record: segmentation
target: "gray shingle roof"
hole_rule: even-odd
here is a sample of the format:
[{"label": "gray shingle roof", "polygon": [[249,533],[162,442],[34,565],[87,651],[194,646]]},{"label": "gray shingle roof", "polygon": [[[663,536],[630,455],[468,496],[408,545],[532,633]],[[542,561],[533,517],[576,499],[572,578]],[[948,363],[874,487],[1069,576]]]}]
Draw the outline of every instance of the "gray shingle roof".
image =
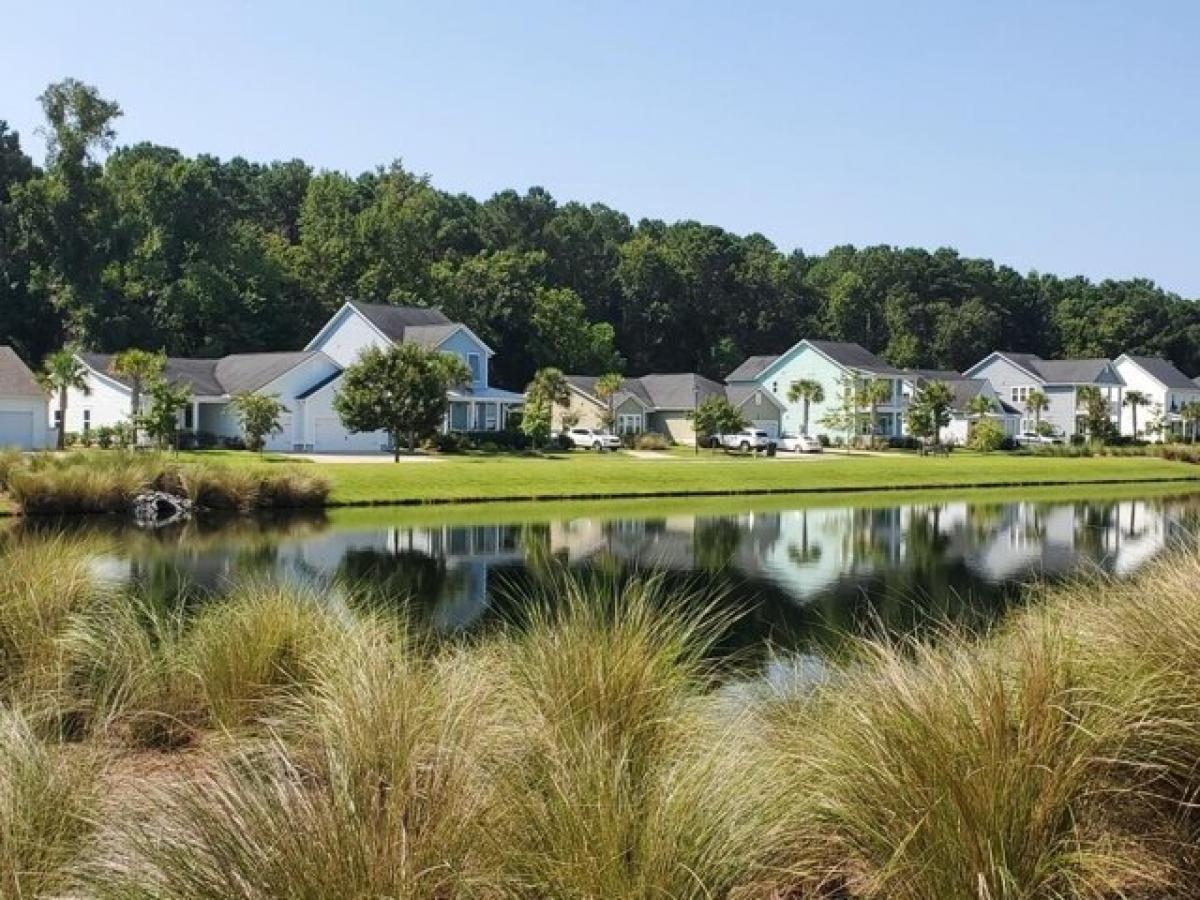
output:
[{"label": "gray shingle roof", "polygon": [[[652,409],[659,410],[692,410],[698,396],[700,401],[713,394],[725,396],[726,387],[719,383],[694,373],[654,373],[636,378],[630,377],[625,378],[621,390],[614,397],[614,405],[618,406],[632,395]],[[566,375],[566,380],[578,390],[596,399],[595,388],[597,376]]]},{"label": "gray shingle roof", "polygon": [[725,392],[728,400],[735,406],[739,406],[751,399],[756,393],[760,393],[764,399],[783,409],[783,404],[769,391],[757,385],[726,385]]},{"label": "gray shingle roof", "polygon": [[727,382],[752,381],[764,370],[776,361],[780,357],[777,355],[759,355],[749,357],[725,377]]},{"label": "gray shingle roof", "polygon": [[954,370],[914,369],[903,369],[905,375],[910,376],[915,379],[921,381],[952,381],[964,378],[963,374]]},{"label": "gray shingle roof", "polygon": [[1136,356],[1126,353],[1126,357],[1140,367],[1164,386],[1170,389],[1178,389],[1191,390],[1198,384],[1185,375],[1169,361],[1160,357],[1146,356]]},{"label": "gray shingle roof", "polygon": [[[403,341],[406,337],[406,331],[411,328],[421,328],[431,326],[454,326],[453,322],[438,309],[408,306],[396,306],[384,304],[368,304],[351,300],[350,305],[358,311],[386,336],[393,341]],[[417,340],[415,335],[409,339]]]},{"label": "gray shingle roof", "polygon": [[[318,350],[280,353],[237,354],[217,359],[169,357],[164,370],[164,376],[171,384],[187,386],[196,396],[220,396],[259,389],[302,362],[316,356],[324,356]],[[77,355],[91,368],[128,387],[132,384],[128,379],[111,373],[112,354],[81,352]]]},{"label": "gray shingle roof", "polygon": [[1042,359],[1034,354],[999,351],[1004,357],[1049,384],[1090,384],[1096,382],[1110,364],[1110,360],[1102,358],[1051,360]]},{"label": "gray shingle roof", "polygon": [[0,346],[0,396],[45,398],[46,394],[38,384],[32,372],[10,346]]},{"label": "gray shingle roof", "polygon": [[904,376],[900,370],[886,363],[858,343],[817,340],[808,340],[809,344],[844,367],[866,372],[871,374],[897,378]]}]

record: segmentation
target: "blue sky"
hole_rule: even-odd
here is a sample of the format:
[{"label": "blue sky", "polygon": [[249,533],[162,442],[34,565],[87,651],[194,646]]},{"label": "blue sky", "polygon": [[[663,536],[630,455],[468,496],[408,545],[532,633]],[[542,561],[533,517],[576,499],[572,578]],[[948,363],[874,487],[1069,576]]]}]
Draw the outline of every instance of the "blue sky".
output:
[{"label": "blue sky", "polygon": [[356,172],[399,158],[443,188],[484,197],[502,188],[543,185],[560,200],[602,201],[639,218],[696,219],[742,233],[761,231],[783,248],[818,252],[838,243],[950,246],[1020,268],[1099,277],[1147,276],[1189,297],[1200,295],[1200,4],[1184,2],[715,2],[464,2],[458,3],[146,2],[33,4],[5,0],[0,18],[4,55],[0,112],[40,158],[38,94],[50,81],[71,75],[93,83],[124,107],[119,141],[151,140],[185,150],[261,160],[300,157],[319,167]]}]

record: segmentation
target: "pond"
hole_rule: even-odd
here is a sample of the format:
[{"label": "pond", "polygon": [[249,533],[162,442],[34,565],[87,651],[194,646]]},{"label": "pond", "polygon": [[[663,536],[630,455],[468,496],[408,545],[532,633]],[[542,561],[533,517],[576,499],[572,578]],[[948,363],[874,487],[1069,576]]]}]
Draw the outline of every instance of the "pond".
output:
[{"label": "pond", "polygon": [[[512,597],[565,569],[620,577],[632,572],[654,572],[682,595],[718,596],[740,615],[722,650],[749,654],[827,650],[847,633],[905,633],[950,622],[976,628],[994,621],[1022,596],[1024,586],[1034,580],[1063,578],[1088,569],[1126,576],[1186,536],[1200,519],[1200,494],[1142,487],[1067,492],[843,496],[420,508],[382,508],[283,518],[197,521],[151,533],[97,519],[68,523],[67,527],[106,535],[98,569],[105,578],[134,585],[168,601],[202,602],[244,576],[277,578],[317,588],[329,603],[341,603],[355,589],[406,607],[438,634],[484,629],[511,611]],[[64,526],[32,521],[15,527],[37,530]]]}]

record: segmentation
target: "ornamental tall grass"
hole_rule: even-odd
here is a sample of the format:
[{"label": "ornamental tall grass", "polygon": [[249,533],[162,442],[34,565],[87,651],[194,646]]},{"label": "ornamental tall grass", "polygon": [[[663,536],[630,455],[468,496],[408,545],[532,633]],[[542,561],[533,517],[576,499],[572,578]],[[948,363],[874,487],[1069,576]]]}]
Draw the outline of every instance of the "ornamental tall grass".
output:
[{"label": "ornamental tall grass", "polygon": [[37,897],[64,896],[76,886],[74,874],[81,854],[85,851],[97,826],[101,794],[99,758],[88,750],[44,743],[36,736],[30,724],[16,714],[0,707],[0,897],[13,900]]}]

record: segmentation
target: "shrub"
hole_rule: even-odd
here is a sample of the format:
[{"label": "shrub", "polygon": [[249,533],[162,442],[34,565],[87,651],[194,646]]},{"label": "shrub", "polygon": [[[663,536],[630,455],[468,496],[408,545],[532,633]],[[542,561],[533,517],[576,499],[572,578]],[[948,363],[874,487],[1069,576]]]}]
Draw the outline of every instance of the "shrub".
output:
[{"label": "shrub", "polygon": [[142,468],[133,466],[125,469],[108,468],[86,465],[76,466],[64,465],[60,467],[35,468],[10,474],[9,492],[25,514],[104,513],[127,509],[133,497],[147,486],[150,480]]},{"label": "shrub", "polygon": [[887,446],[892,449],[917,450],[921,449],[923,445],[920,439],[910,435],[904,435],[900,436],[891,436],[887,438]]},{"label": "shrub", "polygon": [[638,435],[634,441],[634,447],[639,450],[654,451],[661,451],[669,449],[670,443],[665,436],[656,432],[645,432]]},{"label": "shrub", "polygon": [[80,854],[94,832],[100,809],[99,758],[77,747],[68,755],[62,748],[40,742],[24,719],[0,706],[0,896],[12,898],[66,896],[77,886],[73,874]]},{"label": "shrub", "polygon": [[1004,448],[1008,439],[1002,426],[993,419],[984,418],[972,423],[967,443],[970,448],[977,451],[988,452],[1000,450]]}]

